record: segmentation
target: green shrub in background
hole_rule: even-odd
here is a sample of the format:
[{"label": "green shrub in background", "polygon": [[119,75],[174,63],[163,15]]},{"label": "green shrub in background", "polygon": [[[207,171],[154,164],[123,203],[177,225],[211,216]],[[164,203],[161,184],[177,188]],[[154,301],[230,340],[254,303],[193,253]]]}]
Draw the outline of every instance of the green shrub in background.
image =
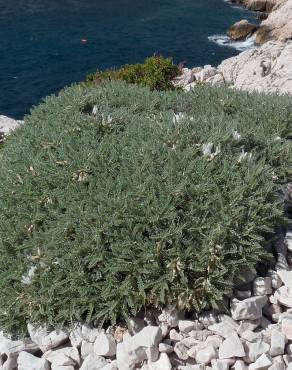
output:
[{"label": "green shrub in background", "polygon": [[232,287],[233,279],[268,255],[265,249],[265,237],[272,234],[276,226],[285,222],[278,194],[281,184],[291,179],[292,150],[291,141],[287,140],[292,119],[292,101],[288,98],[242,93],[220,88],[200,87],[189,93],[169,92],[152,92],[148,89],[116,82],[86,90],[81,85],[65,89],[58,97],[49,97],[26,118],[26,124],[10,137],[0,155],[0,291],[0,326],[10,331],[20,331],[28,320],[56,325],[80,321],[97,324],[127,317],[144,307],[169,305],[198,310],[217,306]]},{"label": "green shrub in background", "polygon": [[135,84],[148,87],[152,90],[173,90],[174,88],[172,82],[173,78],[179,75],[179,68],[173,62],[171,58],[165,58],[161,56],[154,56],[146,59],[144,63],[142,64],[125,65],[119,69],[108,70],[88,75],[86,81],[88,85],[91,85],[105,81],[121,80],[131,84]]}]

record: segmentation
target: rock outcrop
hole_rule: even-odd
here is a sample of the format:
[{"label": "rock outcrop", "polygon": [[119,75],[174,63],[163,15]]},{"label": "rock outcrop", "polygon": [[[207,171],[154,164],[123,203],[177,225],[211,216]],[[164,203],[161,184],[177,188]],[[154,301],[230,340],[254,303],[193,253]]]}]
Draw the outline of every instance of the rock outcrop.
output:
[{"label": "rock outcrop", "polygon": [[263,21],[260,28],[258,32],[263,28],[269,33],[269,38],[280,41],[284,42],[288,40],[292,39],[292,0],[280,1],[278,0],[276,9],[274,9],[269,15],[267,19]]},{"label": "rock outcrop", "polygon": [[229,37],[233,40],[238,41],[245,39],[251,36],[256,31],[258,27],[255,25],[249,22],[245,19],[242,20],[238,22],[237,22],[228,29],[227,33]]},{"label": "rock outcrop", "polygon": [[210,66],[206,66],[199,71],[201,72],[193,73],[193,81],[183,87],[188,91],[198,83],[209,83],[213,85],[224,85],[238,89],[249,91],[255,91],[267,93],[292,94],[292,40],[285,43],[279,42],[271,41],[259,47],[256,47],[241,53],[237,56],[225,60],[216,68]]},{"label": "rock outcrop", "polygon": [[11,118],[1,115],[0,116],[0,134],[4,134],[6,135],[9,133],[21,124],[23,121],[11,119]]}]

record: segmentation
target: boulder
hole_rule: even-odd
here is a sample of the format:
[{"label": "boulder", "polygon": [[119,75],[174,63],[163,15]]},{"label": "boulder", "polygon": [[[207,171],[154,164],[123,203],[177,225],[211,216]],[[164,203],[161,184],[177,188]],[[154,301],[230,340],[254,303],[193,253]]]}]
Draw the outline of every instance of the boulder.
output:
[{"label": "boulder", "polygon": [[48,361],[44,358],[40,358],[33,356],[33,355],[23,351],[19,355],[17,361],[18,366],[18,370],[50,370],[50,366]]},{"label": "boulder", "polygon": [[238,41],[243,40],[249,37],[256,31],[258,27],[256,25],[252,24],[245,19],[241,20],[242,21],[237,22],[228,29],[227,33],[229,37],[233,40]]}]

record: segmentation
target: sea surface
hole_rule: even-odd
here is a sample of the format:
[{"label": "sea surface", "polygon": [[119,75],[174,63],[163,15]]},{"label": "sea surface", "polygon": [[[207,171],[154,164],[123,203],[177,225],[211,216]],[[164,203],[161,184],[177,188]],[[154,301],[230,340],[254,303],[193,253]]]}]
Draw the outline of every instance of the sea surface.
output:
[{"label": "sea surface", "polygon": [[[56,93],[64,86],[84,79],[87,73],[128,63],[142,62],[145,57],[158,53],[173,57],[176,62],[184,61],[189,66],[209,64],[217,65],[225,58],[235,55],[241,50],[249,46],[248,43],[232,44],[225,35],[226,29],[236,21],[243,18],[252,19],[254,15],[239,7],[235,7],[221,0],[0,0],[0,114],[20,118],[43,98],[49,94]],[[88,40],[83,44],[82,39]]]}]

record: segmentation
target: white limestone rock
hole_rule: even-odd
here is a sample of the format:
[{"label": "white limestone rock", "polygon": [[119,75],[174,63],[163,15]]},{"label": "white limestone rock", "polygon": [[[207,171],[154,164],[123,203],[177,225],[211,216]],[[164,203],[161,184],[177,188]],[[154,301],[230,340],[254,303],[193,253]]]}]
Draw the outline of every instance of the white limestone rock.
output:
[{"label": "white limestone rock", "polygon": [[48,361],[44,358],[39,358],[27,352],[22,351],[24,352],[20,352],[17,361],[18,366],[18,370],[50,370],[50,366]]},{"label": "white limestone rock", "polygon": [[258,296],[262,296],[270,294],[272,294],[272,282],[270,277],[257,277],[253,282],[253,289],[254,295]]},{"label": "white limestone rock", "polygon": [[81,362],[81,361],[78,349],[75,347],[63,347],[63,348],[52,350],[50,350],[44,353],[43,358],[44,358],[51,363],[55,365],[62,366],[79,366]]},{"label": "white limestone rock", "polygon": [[190,332],[189,331],[188,335],[193,338],[199,341],[204,342],[208,337],[209,336],[214,334],[211,331],[207,330],[200,330],[196,331],[194,330]]},{"label": "white limestone rock", "polygon": [[189,357],[188,352],[187,354],[189,348],[182,342],[177,342],[174,347],[174,351],[179,359],[185,360]]},{"label": "white limestone rock", "polygon": [[169,354],[173,352],[174,350],[173,346],[169,344],[165,343],[160,343],[159,346],[159,351],[160,353],[164,353]]},{"label": "white limestone rock", "polygon": [[1,115],[0,116],[0,133],[4,133],[6,135],[10,133],[16,129],[19,125],[23,123],[23,121],[17,120]]},{"label": "white limestone rock", "polygon": [[248,367],[243,360],[236,360],[234,364],[231,369],[234,370],[248,370]]},{"label": "white limestone rock", "polygon": [[278,288],[274,294],[275,299],[282,305],[289,308],[292,308],[292,288],[291,288],[288,286],[282,285],[279,289]]},{"label": "white limestone rock", "polygon": [[245,355],[245,351],[242,343],[239,338],[237,334],[233,334],[225,339],[219,348],[219,359],[227,359],[235,357],[244,357]]},{"label": "white limestone rock", "polygon": [[98,356],[111,357],[115,355],[116,353],[116,349],[117,345],[113,335],[104,333],[105,332],[100,332],[97,337],[94,343],[94,351]]},{"label": "white limestone rock", "polygon": [[32,353],[36,352],[39,348],[38,345],[27,338],[23,340],[12,340],[6,336],[1,332],[0,333],[0,355],[5,353],[8,357],[9,354],[16,354],[22,351],[30,352]]},{"label": "white limestone rock", "polygon": [[286,368],[285,361],[284,363],[283,356],[280,355],[280,356],[273,357],[272,360],[273,364],[269,368],[269,370],[285,370]]},{"label": "white limestone rock", "polygon": [[211,363],[211,360],[219,358],[218,357],[218,353],[216,349],[211,345],[205,345],[203,346],[198,348],[197,352],[195,356],[195,359],[198,364],[202,364],[207,365]]},{"label": "white limestone rock", "polygon": [[284,317],[281,321],[281,326],[282,332],[288,340],[292,340],[292,317]]},{"label": "white limestone rock", "polygon": [[0,369],[3,370],[7,370],[16,369],[17,367],[17,363],[18,353],[11,353],[5,356],[2,355],[4,354],[0,352]]},{"label": "white limestone rock", "polygon": [[101,331],[102,330],[100,330],[96,328],[91,327],[87,325],[82,325],[82,330],[81,328],[82,336],[83,340],[88,341],[86,342],[94,343],[97,337]]},{"label": "white limestone rock", "polygon": [[277,272],[280,278],[286,287],[287,287],[291,289],[292,287],[292,271],[279,270],[278,272]]},{"label": "white limestone rock", "polygon": [[249,370],[265,370],[269,368],[272,364],[272,362],[271,357],[266,354],[262,354],[255,362],[249,365]]},{"label": "white limestone rock", "polygon": [[247,342],[243,343],[246,355],[243,359],[246,363],[252,363],[256,361],[262,354],[269,353],[270,348],[270,344],[267,343],[262,340],[254,343]]},{"label": "white limestone rock", "polygon": [[283,283],[279,275],[276,271],[272,270],[268,270],[267,275],[268,276],[271,278],[272,287],[273,289],[277,289],[281,287]]},{"label": "white limestone rock", "polygon": [[174,78],[173,83],[174,86],[183,88],[192,82],[193,82],[194,78],[194,75],[192,70],[187,68],[182,68],[181,73],[178,77]]},{"label": "white limestone rock", "polygon": [[63,343],[69,338],[69,334],[63,330],[55,330],[49,333],[45,327],[34,327],[32,324],[28,323],[27,328],[32,341],[37,344],[43,353],[49,350],[57,347]]},{"label": "white limestone rock", "polygon": [[222,344],[224,339],[221,336],[217,335],[210,335],[212,336],[208,336],[205,342],[205,344],[212,345],[215,349],[219,349],[220,345]]},{"label": "white limestone rock", "polygon": [[159,314],[158,319],[159,323],[163,323],[167,325],[168,327],[173,328],[177,327],[180,318],[179,316],[179,312],[176,310],[170,310],[164,309],[160,315]]},{"label": "white limestone rock", "polygon": [[272,330],[271,337],[271,343],[270,354],[272,357],[284,354],[285,344],[286,346],[287,340],[287,339],[285,335],[277,330]]},{"label": "white limestone rock", "polygon": [[171,329],[169,333],[169,338],[174,342],[178,342],[182,340],[183,339],[183,335],[176,330],[175,329]]},{"label": "white limestone rock", "polygon": [[64,366],[56,365],[52,364],[51,366],[51,370],[75,370],[74,366]]},{"label": "white limestone rock", "polygon": [[117,348],[117,363],[120,370],[129,370],[133,369],[135,365],[145,360],[149,359],[149,356],[151,349],[156,349],[158,354],[158,346],[162,339],[162,333],[160,327],[148,326],[138,333],[132,337],[121,343],[118,343]]},{"label": "white limestone rock", "polygon": [[81,358],[84,359],[89,355],[93,353],[94,351],[94,343],[88,342],[84,340],[83,340],[81,344]]},{"label": "white limestone rock", "polygon": [[268,298],[265,296],[256,296],[240,301],[234,299],[231,303],[231,310],[232,318],[235,320],[244,320],[248,319],[251,320],[255,320],[261,317],[262,315],[262,309],[267,302]]},{"label": "white limestone rock", "polygon": [[92,353],[86,357],[79,370],[99,370],[103,367],[108,365],[108,363],[104,357],[98,356],[94,353]]},{"label": "white limestone rock", "polygon": [[204,328],[203,324],[198,321],[184,320],[179,320],[178,324],[179,330],[181,333],[185,333],[186,334],[193,330],[200,330],[204,329]]},{"label": "white limestone rock", "polygon": [[82,332],[82,326],[79,324],[77,324],[71,331],[69,335],[69,338],[72,346],[75,347],[80,347],[83,339]]},{"label": "white limestone rock", "polygon": [[154,362],[148,361],[148,364],[143,366],[141,370],[172,370],[172,366],[170,361],[168,355],[164,353],[162,353],[157,361]]},{"label": "white limestone rock", "polygon": [[234,363],[234,361],[229,359],[219,359],[217,360],[212,360],[211,362],[212,366],[212,370],[229,370],[230,366],[230,365]]},{"label": "white limestone rock", "polygon": [[208,329],[209,330],[214,333],[224,338],[228,338],[228,337],[233,335],[237,333],[236,332],[235,328],[229,325],[225,322],[220,322],[209,326]]}]

